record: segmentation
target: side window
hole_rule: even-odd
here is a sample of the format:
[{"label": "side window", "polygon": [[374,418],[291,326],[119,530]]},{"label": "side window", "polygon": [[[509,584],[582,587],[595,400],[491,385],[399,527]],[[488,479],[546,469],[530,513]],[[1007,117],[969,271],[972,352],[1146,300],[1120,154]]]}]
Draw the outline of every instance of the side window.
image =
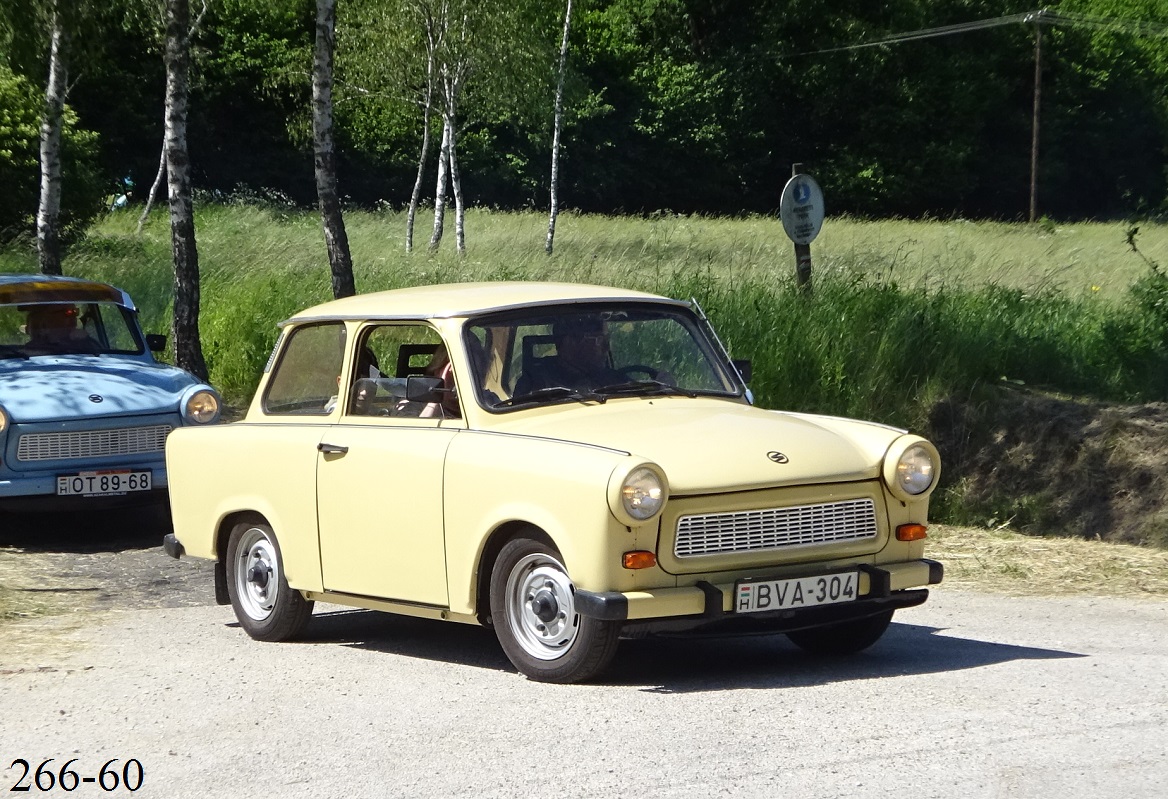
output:
[{"label": "side window", "polygon": [[324,415],[330,412],[336,401],[345,345],[345,328],[340,322],[304,326],[297,328],[291,333],[275,367],[264,400],[264,411],[270,414]]},{"label": "side window", "polygon": [[385,325],[370,326],[363,332],[358,350],[359,358],[348,392],[350,402],[345,411],[351,415],[368,416],[419,417],[427,418],[441,416],[448,418],[458,415],[457,399],[451,393],[451,401],[438,408],[436,403],[407,402],[405,395],[406,381],[410,375],[423,375],[442,378],[447,381],[449,390],[453,387],[446,350],[437,331],[425,325]]}]

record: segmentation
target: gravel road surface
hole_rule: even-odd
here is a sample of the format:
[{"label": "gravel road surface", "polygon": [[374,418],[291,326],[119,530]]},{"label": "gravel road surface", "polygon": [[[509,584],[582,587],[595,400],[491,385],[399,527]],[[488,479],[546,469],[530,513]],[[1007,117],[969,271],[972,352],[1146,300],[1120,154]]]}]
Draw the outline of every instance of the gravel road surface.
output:
[{"label": "gravel road surface", "polygon": [[[663,797],[1103,797],[1161,796],[1168,779],[1168,602],[1089,598],[1016,598],[937,588],[925,606],[901,612],[885,637],[867,652],[843,661],[814,659],[777,636],[736,639],[652,639],[622,642],[614,669],[593,685],[553,686],[529,682],[512,669],[488,630],[319,605],[306,641],[293,644],[253,643],[236,625],[230,608],[214,606],[205,564],[172,560],[144,542],[118,551],[133,563],[119,589],[70,613],[0,624],[0,792],[13,791],[23,771],[17,759],[59,770],[69,759],[80,777],[96,777],[106,761],[137,759],[144,771],[139,797]],[[65,582],[110,579],[68,564],[105,556],[68,547],[49,553],[34,551]],[[24,795],[74,796],[132,795],[123,787],[107,793],[94,781],[68,793],[33,790]]]}]

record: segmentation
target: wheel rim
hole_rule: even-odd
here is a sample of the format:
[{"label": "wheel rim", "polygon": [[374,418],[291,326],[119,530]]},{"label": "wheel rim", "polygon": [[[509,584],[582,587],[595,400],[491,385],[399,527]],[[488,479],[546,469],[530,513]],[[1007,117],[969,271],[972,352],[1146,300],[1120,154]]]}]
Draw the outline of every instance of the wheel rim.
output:
[{"label": "wheel rim", "polygon": [[279,562],[274,543],[262,529],[252,528],[245,533],[240,542],[235,572],[236,593],[242,610],[251,618],[257,621],[266,620],[271,614],[275,604],[278,584],[280,579]]},{"label": "wheel rim", "polygon": [[576,639],[579,628],[579,618],[574,609],[574,588],[562,565],[547,555],[535,554],[523,557],[514,567],[508,577],[506,591],[506,620],[515,639],[527,654],[534,658],[547,661],[554,660],[566,654]]}]

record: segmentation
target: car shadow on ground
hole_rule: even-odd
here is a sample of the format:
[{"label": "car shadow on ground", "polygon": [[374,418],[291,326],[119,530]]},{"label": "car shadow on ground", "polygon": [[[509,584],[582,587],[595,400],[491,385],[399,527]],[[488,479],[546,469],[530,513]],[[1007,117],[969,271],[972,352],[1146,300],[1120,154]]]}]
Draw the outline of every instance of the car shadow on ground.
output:
[{"label": "car shadow on ground", "polygon": [[[794,688],[845,681],[957,671],[1019,660],[1042,660],[1087,657],[1079,653],[956,637],[937,627],[894,623],[880,641],[864,652],[841,658],[816,657],[803,652],[783,635],[656,637],[622,641],[612,666],[592,683],[633,687],[656,693],[683,693],[738,689]],[[317,643],[334,643],[402,656],[515,672],[490,630],[461,624],[411,618],[364,610],[317,612],[302,641]]]},{"label": "car shadow on ground", "polygon": [[134,549],[160,548],[163,536],[172,530],[168,506],[163,504],[81,511],[31,513],[27,512],[0,512],[0,547],[13,547],[33,551],[73,553],[112,552]]}]

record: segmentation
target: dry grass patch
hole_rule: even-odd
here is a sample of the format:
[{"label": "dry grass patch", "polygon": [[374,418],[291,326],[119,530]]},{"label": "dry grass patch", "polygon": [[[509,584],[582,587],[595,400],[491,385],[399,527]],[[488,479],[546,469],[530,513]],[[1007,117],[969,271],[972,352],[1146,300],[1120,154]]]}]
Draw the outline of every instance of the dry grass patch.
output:
[{"label": "dry grass patch", "polygon": [[1012,595],[1089,595],[1162,599],[1168,595],[1168,552],[1131,545],[1073,538],[1027,536],[1007,529],[983,529],[938,525],[930,528],[927,556],[945,564],[944,586]]}]

